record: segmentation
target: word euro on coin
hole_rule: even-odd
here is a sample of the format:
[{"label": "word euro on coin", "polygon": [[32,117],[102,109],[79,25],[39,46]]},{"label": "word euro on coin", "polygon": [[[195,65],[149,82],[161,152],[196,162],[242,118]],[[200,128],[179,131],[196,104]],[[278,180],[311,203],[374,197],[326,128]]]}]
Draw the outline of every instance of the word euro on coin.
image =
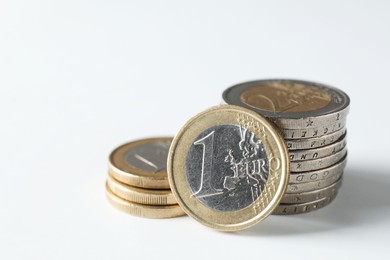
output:
[{"label": "word euro on coin", "polygon": [[257,223],[270,214],[278,205],[288,184],[289,170],[288,152],[282,137],[277,129],[267,120],[253,111],[240,107],[228,105],[222,105],[205,111],[190,119],[181,129],[174,139],[168,157],[168,174],[171,188],[179,204],[187,214],[206,226],[223,231],[238,231],[249,227]]}]

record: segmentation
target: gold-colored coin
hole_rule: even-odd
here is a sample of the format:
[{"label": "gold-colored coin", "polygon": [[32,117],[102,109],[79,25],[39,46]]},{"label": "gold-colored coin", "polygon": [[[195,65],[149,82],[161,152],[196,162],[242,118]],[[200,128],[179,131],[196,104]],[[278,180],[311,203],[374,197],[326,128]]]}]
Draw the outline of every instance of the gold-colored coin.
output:
[{"label": "gold-colored coin", "polygon": [[166,190],[147,189],[139,188],[124,184],[117,181],[111,176],[109,175],[107,182],[110,189],[113,193],[119,197],[129,201],[138,203],[142,204],[153,205],[172,205],[177,204],[173,194],[172,194],[171,190],[165,189]]},{"label": "gold-colored coin", "polygon": [[283,82],[274,81],[265,83],[262,85],[260,84],[255,87],[250,88],[242,92],[240,96],[241,101],[254,108],[260,108],[274,112],[307,112],[320,109],[327,106],[331,102],[331,98],[330,94],[309,85],[296,82],[296,83],[287,85]]},{"label": "gold-colored coin", "polygon": [[348,96],[342,91],[326,85],[313,82],[283,79],[268,79],[241,83],[233,86],[225,90],[223,94],[223,100],[228,104],[237,105],[251,109],[271,120],[281,128],[286,138],[298,138],[300,135],[302,138],[317,137],[322,134],[326,134],[330,132],[328,128],[322,126],[335,126],[333,130],[335,131],[345,125],[345,120],[348,113],[350,101]]},{"label": "gold-colored coin", "polygon": [[143,188],[158,189],[170,189],[166,169],[167,157],[172,138],[151,138],[136,141],[125,144],[115,149],[109,156],[109,172],[113,177],[121,182],[126,184]]},{"label": "gold-colored coin", "polygon": [[249,227],[257,223],[270,214],[279,203],[287,186],[289,174],[289,166],[288,153],[284,141],[279,132],[269,121],[253,111],[240,107],[228,105],[224,105],[209,109],[195,116],[184,125],[174,139],[168,157],[168,175],[172,190],[179,204],[187,214],[206,226],[223,231],[238,231]]},{"label": "gold-colored coin", "polygon": [[106,194],[109,201],[112,205],[121,210],[129,214],[136,216],[148,218],[169,218],[181,216],[185,215],[185,214],[179,205],[155,206],[157,205],[145,205],[125,200],[115,195],[110,189],[106,182]]}]

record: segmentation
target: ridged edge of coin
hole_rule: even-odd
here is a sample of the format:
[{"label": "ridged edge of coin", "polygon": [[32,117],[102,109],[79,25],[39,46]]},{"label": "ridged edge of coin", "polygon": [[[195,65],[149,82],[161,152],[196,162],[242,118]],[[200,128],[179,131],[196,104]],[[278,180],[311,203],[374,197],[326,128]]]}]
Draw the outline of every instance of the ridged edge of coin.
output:
[{"label": "ridged edge of coin", "polygon": [[116,208],[124,212],[134,216],[148,218],[170,218],[177,217],[186,215],[182,209],[181,209],[179,205],[158,206],[146,205],[136,203],[125,200],[113,194],[106,182],[106,196],[109,202]]},{"label": "ridged edge of coin", "polygon": [[327,197],[314,201],[306,203],[298,204],[281,204],[276,208],[272,214],[275,215],[293,215],[298,214],[307,213],[323,208],[331,203],[337,196],[338,192],[335,193],[335,194],[329,197]]},{"label": "ridged edge of coin", "polygon": [[329,125],[326,125],[318,126],[314,128],[292,129],[280,129],[284,138],[287,140],[304,139],[320,137],[329,134],[333,133],[341,129],[346,127],[346,119],[342,120],[341,119],[338,123],[334,123]]},{"label": "ridged edge of coin", "polygon": [[334,143],[321,147],[312,149],[296,150],[290,150],[289,153],[290,162],[312,160],[326,157],[331,155],[341,150],[346,147],[347,143],[347,137],[348,136],[344,135]]},{"label": "ridged edge of coin", "polygon": [[342,173],[346,166],[347,162],[347,156],[343,158],[337,163],[327,168],[326,168],[319,170],[314,171],[290,173],[289,178],[289,185],[298,184],[299,184],[324,180],[331,177]]},{"label": "ridged edge of coin", "polygon": [[301,183],[295,184],[290,184],[287,186],[286,193],[299,193],[312,191],[324,188],[336,182],[343,174],[343,172],[338,172],[338,173],[326,179],[318,181]]},{"label": "ridged edge of coin", "polygon": [[281,204],[295,204],[306,203],[324,198],[324,197],[328,197],[332,196],[338,191],[342,184],[342,177],[334,183],[330,185],[320,189],[312,191],[299,193],[285,193],[281,201]]},{"label": "ridged edge of coin", "polygon": [[347,149],[346,147],[342,149],[342,150],[335,153],[326,157],[321,158],[312,160],[290,162],[290,172],[296,173],[299,172],[313,171],[322,169],[327,168],[337,163],[338,162],[347,155]]},{"label": "ridged edge of coin", "polygon": [[108,175],[107,183],[111,191],[117,196],[123,199],[141,204],[154,205],[173,205],[177,204],[176,200],[175,200],[174,196],[170,190],[166,190],[146,189],[135,187],[122,183],[116,180],[112,176]]},{"label": "ridged edge of coin", "polygon": [[285,140],[286,142],[287,148],[290,150],[297,150],[312,149],[326,146],[332,144],[338,140],[347,133],[346,128],[343,128],[339,130],[330,134],[315,138],[301,139],[289,140]]}]

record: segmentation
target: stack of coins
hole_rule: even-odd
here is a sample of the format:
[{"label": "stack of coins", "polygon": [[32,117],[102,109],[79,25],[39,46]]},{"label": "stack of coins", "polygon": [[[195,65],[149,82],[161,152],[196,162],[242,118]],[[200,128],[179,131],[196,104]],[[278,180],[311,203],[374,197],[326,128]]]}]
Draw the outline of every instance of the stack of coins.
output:
[{"label": "stack of coins", "polygon": [[177,203],[170,189],[166,169],[167,157],[172,138],[152,138],[131,142],[123,145],[115,149],[109,156],[109,173],[106,185],[106,195],[111,204],[117,208],[132,215],[149,218],[167,218],[185,215]]},{"label": "stack of coins", "polygon": [[347,152],[346,145],[346,119],[349,108],[349,98],[343,91],[317,83],[293,80],[262,80],[243,83],[232,87],[224,91],[223,95],[224,103],[241,106],[253,110],[276,124],[285,140],[288,149],[290,160],[290,174],[288,186],[279,206],[274,210],[273,214],[294,214],[308,212],[326,206],[335,198],[341,185],[343,171],[346,165]]}]

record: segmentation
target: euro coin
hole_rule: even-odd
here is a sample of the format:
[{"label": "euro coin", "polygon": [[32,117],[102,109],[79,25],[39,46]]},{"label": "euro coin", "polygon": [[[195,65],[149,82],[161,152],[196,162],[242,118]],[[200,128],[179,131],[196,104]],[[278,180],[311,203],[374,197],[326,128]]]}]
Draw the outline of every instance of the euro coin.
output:
[{"label": "euro coin", "polygon": [[159,205],[158,206],[154,205],[146,205],[128,201],[121,198],[117,196],[112,192],[107,183],[106,184],[106,195],[108,200],[113,206],[122,211],[135,216],[147,218],[169,218],[181,216],[185,215],[182,209],[177,205],[169,205],[165,206]]},{"label": "euro coin", "polygon": [[329,156],[317,159],[310,160],[304,161],[295,161],[290,163],[290,171],[293,172],[300,172],[311,171],[326,168],[336,163],[346,156],[347,152],[346,148],[344,148],[344,149],[336,153]]},{"label": "euro coin", "polygon": [[127,143],[115,149],[109,156],[109,173],[116,179],[123,183],[137,187],[155,189],[170,189],[166,169],[167,157],[172,138],[150,138]]},{"label": "euro coin", "polygon": [[171,191],[167,189],[163,190],[149,189],[139,188],[124,184],[116,181],[113,177],[109,176],[107,182],[110,189],[113,193],[119,197],[129,201],[138,203],[142,204],[155,205],[173,205],[177,203]]},{"label": "euro coin", "polygon": [[346,147],[347,141],[347,139],[345,135],[344,135],[336,142],[332,144],[322,147],[312,149],[300,150],[290,150],[289,153],[289,157],[291,162],[296,161],[301,161],[312,160],[329,156],[338,152],[342,150]]},{"label": "euro coin", "polygon": [[339,180],[332,184],[326,187],[312,191],[299,193],[285,193],[281,201],[282,204],[292,204],[305,203],[318,200],[323,198],[332,196],[337,192],[341,185],[343,179],[339,179]]},{"label": "euro coin", "polygon": [[326,125],[337,124],[345,119],[348,113],[349,105],[350,101],[348,96],[340,90],[326,85],[313,82],[283,79],[271,79],[246,82],[233,86],[225,90],[223,94],[223,100],[228,104],[236,105],[251,109],[275,122],[281,129],[297,129],[314,128]]},{"label": "euro coin", "polygon": [[324,188],[336,182],[343,174],[343,172],[337,172],[336,174],[332,176],[322,180],[310,182],[289,184],[286,190],[286,193],[299,193],[312,191]]},{"label": "euro coin", "polygon": [[289,181],[289,185],[297,184],[301,183],[314,182],[324,180],[330,178],[337,178],[337,176],[341,176],[342,173],[346,166],[347,161],[347,157],[345,157],[335,164],[327,168],[322,169],[314,171],[302,172],[295,172],[297,173],[290,172]]},{"label": "euro coin", "polygon": [[169,152],[168,161],[168,174],[171,188],[179,204],[188,215],[206,226],[223,231],[238,231],[249,227],[257,223],[269,215],[279,203],[287,186],[289,171],[288,153],[284,141],[277,128],[265,118],[250,110],[236,106],[224,105],[209,109],[195,116],[186,123],[175,137]]},{"label": "euro coin", "polygon": [[321,199],[318,200],[305,203],[297,204],[281,204],[276,208],[272,214],[275,215],[288,215],[306,213],[325,207],[333,201],[337,195],[337,191],[336,193],[329,197],[325,197]]}]

